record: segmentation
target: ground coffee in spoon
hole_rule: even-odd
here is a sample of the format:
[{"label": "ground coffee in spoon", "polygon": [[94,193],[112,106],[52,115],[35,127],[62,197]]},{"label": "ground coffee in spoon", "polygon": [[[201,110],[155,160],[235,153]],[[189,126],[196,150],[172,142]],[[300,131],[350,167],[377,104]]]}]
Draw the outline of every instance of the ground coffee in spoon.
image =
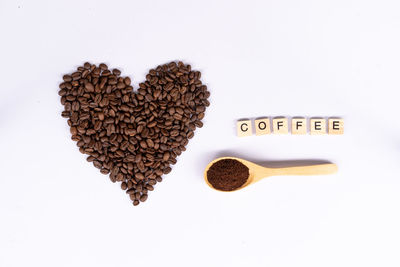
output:
[{"label": "ground coffee in spoon", "polygon": [[207,172],[207,179],[212,186],[216,189],[224,191],[232,191],[241,187],[247,180],[249,176],[249,168],[237,160],[231,159],[224,159],[216,162],[211,166]]}]

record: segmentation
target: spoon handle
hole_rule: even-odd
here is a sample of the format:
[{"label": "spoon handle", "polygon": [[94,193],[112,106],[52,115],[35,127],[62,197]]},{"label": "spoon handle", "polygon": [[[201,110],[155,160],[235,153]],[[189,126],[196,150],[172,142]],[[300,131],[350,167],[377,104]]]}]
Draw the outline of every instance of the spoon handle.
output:
[{"label": "spoon handle", "polygon": [[275,175],[317,175],[332,174],[337,172],[338,168],[336,164],[328,163],[330,164],[322,164],[306,166],[289,167],[281,168],[274,168],[268,169],[273,172],[270,174]]}]

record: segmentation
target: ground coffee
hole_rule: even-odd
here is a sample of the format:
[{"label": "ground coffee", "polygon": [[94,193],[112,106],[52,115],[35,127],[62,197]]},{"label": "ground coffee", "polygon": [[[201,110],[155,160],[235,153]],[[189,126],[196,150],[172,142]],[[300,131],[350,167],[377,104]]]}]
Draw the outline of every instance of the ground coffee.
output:
[{"label": "ground coffee", "polygon": [[247,180],[249,176],[249,168],[237,160],[231,159],[224,159],[216,162],[211,166],[207,172],[207,179],[211,185],[215,188],[219,190],[226,191],[231,191],[240,188]]},{"label": "ground coffee", "polygon": [[121,72],[117,69],[109,70],[107,66],[103,63],[98,66],[86,63],[71,74],[64,75],[59,92],[64,109],[62,116],[68,119],[72,140],[76,141],[80,152],[89,155],[87,161],[91,162],[103,174],[109,174],[111,182],[121,182],[121,188],[126,191],[135,205],[147,200],[148,191],[153,191],[155,183],[162,181],[162,175],[171,172],[171,165],[176,163],[176,158],[185,150],[189,140],[193,137],[196,127],[203,127],[202,121],[206,107],[210,105],[207,98],[211,95],[204,84],[200,81],[201,74],[182,62],[172,62],[150,70],[145,82],[139,84],[139,89],[134,93],[130,77],[121,77]]}]

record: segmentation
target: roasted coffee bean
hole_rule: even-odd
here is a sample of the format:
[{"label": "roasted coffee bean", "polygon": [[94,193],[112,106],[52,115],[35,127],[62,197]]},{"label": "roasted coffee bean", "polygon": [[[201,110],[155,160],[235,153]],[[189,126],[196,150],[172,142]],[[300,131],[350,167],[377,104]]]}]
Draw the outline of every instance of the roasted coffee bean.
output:
[{"label": "roasted coffee bean", "polygon": [[146,194],[144,194],[140,196],[140,200],[141,202],[145,202],[147,199],[148,195]]},{"label": "roasted coffee bean", "polygon": [[170,173],[172,169],[169,167],[168,167],[164,169],[164,174],[166,174]]},{"label": "roasted coffee bean", "polygon": [[68,118],[70,116],[70,112],[68,111],[63,111],[61,115],[63,118]]},{"label": "roasted coffee bean", "polygon": [[128,86],[131,84],[131,79],[129,77],[125,77],[124,80],[125,85]]},{"label": "roasted coffee bean", "polygon": [[108,69],[107,65],[103,63],[100,63],[99,68],[104,71]]},{"label": "roasted coffee bean", "polygon": [[103,174],[109,174],[109,170],[104,168],[103,168],[99,171]]},{"label": "roasted coffee bean", "polygon": [[65,82],[68,82],[72,81],[72,77],[69,75],[65,75],[64,74],[63,79]]},{"label": "roasted coffee bean", "polygon": [[85,88],[87,92],[94,92],[94,88],[93,84],[92,84],[88,82],[88,83],[85,84]]},{"label": "roasted coffee bean", "polygon": [[137,179],[142,180],[144,179],[144,177],[143,173],[137,173],[135,176]]},{"label": "roasted coffee bean", "polygon": [[151,178],[148,182],[149,185],[155,185],[156,184],[156,180],[152,179]]},{"label": "roasted coffee bean", "polygon": [[154,189],[155,188],[151,185],[147,185],[146,188],[148,191],[153,191]]},{"label": "roasted coffee bean", "polygon": [[128,187],[126,182],[122,182],[121,184],[121,188],[122,190],[126,190],[127,188]]},{"label": "roasted coffee bean", "polygon": [[109,70],[106,64],[102,63],[98,66],[87,62],[75,72],[63,76],[63,81],[59,86],[59,93],[64,109],[60,115],[68,119],[72,140],[76,141],[79,151],[88,155],[87,161],[91,162],[101,173],[109,175],[111,182],[121,182],[121,189],[126,190],[135,206],[147,200],[148,192],[154,190],[154,185],[162,180],[161,176],[172,171],[171,166],[177,162],[176,157],[184,151],[189,139],[193,137],[195,129],[203,126],[201,121],[204,117],[206,107],[210,104],[207,98],[211,95],[205,86],[200,82],[200,72],[193,71],[190,66],[180,62],[172,62],[150,70],[145,82],[139,84],[139,89],[135,94],[129,77],[121,77],[121,72],[117,69]]},{"label": "roasted coffee bean", "polygon": [[[128,194],[134,194],[136,192],[136,188],[132,187],[125,192]],[[122,189],[122,184],[121,187]],[[123,189],[124,190],[127,188]]]}]

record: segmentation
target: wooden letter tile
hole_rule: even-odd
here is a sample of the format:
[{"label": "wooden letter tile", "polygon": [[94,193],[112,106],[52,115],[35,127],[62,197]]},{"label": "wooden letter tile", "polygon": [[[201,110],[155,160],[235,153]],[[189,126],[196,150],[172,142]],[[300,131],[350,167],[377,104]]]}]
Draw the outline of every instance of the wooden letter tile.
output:
[{"label": "wooden letter tile", "polygon": [[326,134],[326,119],[318,118],[314,118],[310,119],[310,131],[311,135],[321,135]]},{"label": "wooden letter tile", "polygon": [[273,130],[274,134],[288,134],[288,119],[283,117],[273,118]]},{"label": "wooden letter tile", "polygon": [[307,132],[307,121],[305,118],[301,118],[297,117],[296,118],[292,118],[291,127],[292,125],[292,134],[297,135],[305,135]]},{"label": "wooden letter tile", "polygon": [[237,121],[237,134],[239,137],[250,136],[252,135],[252,127],[251,120],[239,120],[241,121]]},{"label": "wooden letter tile", "polygon": [[344,132],[344,120],[342,119],[330,118],[328,121],[329,126],[328,129],[328,133],[331,135],[342,135]]},{"label": "wooden letter tile", "polygon": [[255,122],[256,135],[258,136],[261,135],[269,134],[271,133],[270,124],[270,119],[268,118],[263,118],[261,119],[256,119]]}]

